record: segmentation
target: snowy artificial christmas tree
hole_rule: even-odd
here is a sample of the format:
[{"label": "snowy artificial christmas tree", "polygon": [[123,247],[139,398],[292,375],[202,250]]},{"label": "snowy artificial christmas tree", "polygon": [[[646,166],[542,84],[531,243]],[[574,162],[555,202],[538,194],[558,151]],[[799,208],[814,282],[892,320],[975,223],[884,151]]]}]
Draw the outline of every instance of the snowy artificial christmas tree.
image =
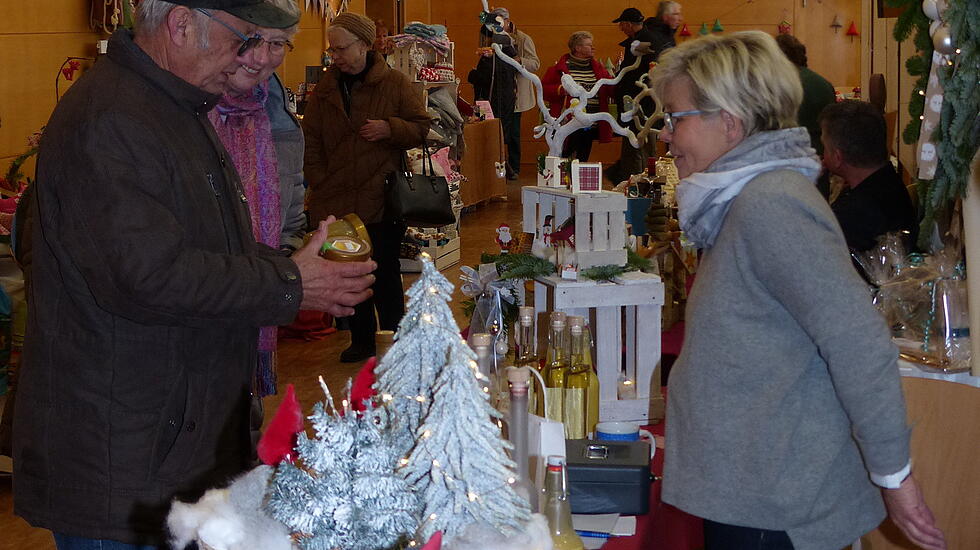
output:
[{"label": "snowy artificial christmas tree", "polygon": [[446,362],[450,348],[461,346],[459,331],[447,302],[451,299],[453,285],[439,273],[429,255],[423,253],[420,257],[422,265],[421,277],[406,292],[408,298],[406,313],[400,323],[395,342],[375,369],[376,382],[374,387],[381,399],[392,407],[402,434],[400,449],[403,455],[409,452],[415,440],[417,430],[428,411],[432,396],[432,388],[439,370]]},{"label": "snowy artificial christmas tree", "polygon": [[476,355],[461,337],[449,305],[453,285],[438,272],[430,256],[422,254],[422,276],[408,291],[407,312],[401,323],[395,342],[376,369],[378,380],[375,387],[383,402],[390,404],[407,430],[411,426],[411,440],[404,446],[409,458],[400,471],[425,504],[415,541],[424,541],[440,530],[448,543],[473,524],[488,526],[507,536],[520,532],[530,518],[529,505],[513,491],[515,465],[504,451],[511,445],[501,437],[498,412],[491,406],[475,361]]},{"label": "snowy artificial christmas tree", "polygon": [[284,462],[279,465],[269,487],[267,511],[290,529],[298,546],[306,550],[381,550],[395,547],[400,540],[415,533],[418,503],[414,492],[395,470],[400,458],[393,440],[395,436],[386,407],[371,408],[360,414],[353,411],[346,399],[341,410],[336,409],[328,390],[321,380],[326,397],[325,403],[317,403],[310,418],[316,435],[311,439],[301,432],[296,445],[299,464]]}]

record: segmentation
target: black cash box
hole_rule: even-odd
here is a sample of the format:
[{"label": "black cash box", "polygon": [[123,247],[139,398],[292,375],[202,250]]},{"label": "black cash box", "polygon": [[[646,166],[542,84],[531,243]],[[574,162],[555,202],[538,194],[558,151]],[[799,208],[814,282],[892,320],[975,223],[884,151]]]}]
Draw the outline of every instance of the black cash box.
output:
[{"label": "black cash box", "polygon": [[650,485],[652,478],[650,467],[650,444],[643,441],[612,441],[566,440],[567,473],[570,496],[571,513],[592,514],[617,513],[623,515],[647,514],[649,507]]}]

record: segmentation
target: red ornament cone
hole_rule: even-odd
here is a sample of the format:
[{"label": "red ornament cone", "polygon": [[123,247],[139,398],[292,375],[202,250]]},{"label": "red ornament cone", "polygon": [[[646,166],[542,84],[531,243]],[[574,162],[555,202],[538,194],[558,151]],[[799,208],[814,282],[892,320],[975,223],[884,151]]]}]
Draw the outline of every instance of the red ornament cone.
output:
[{"label": "red ornament cone", "polygon": [[274,466],[285,460],[292,463],[295,457],[294,450],[298,433],[304,429],[302,410],[295,394],[294,385],[288,384],[286,393],[269,426],[257,445],[257,453],[262,462],[268,465]]}]

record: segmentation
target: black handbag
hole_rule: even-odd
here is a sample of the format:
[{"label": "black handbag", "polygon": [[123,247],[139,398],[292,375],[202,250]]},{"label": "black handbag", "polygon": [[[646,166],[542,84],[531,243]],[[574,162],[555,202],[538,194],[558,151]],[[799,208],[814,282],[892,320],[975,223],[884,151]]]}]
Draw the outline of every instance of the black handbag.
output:
[{"label": "black handbag", "polygon": [[[416,227],[438,227],[453,224],[456,220],[452,207],[448,183],[444,177],[436,175],[433,168],[431,155],[427,146],[423,146],[424,154],[421,174],[413,173],[409,170],[406,155],[401,154],[401,168],[386,176],[386,203],[385,218]],[[428,160],[428,173],[426,173],[426,160]]]}]

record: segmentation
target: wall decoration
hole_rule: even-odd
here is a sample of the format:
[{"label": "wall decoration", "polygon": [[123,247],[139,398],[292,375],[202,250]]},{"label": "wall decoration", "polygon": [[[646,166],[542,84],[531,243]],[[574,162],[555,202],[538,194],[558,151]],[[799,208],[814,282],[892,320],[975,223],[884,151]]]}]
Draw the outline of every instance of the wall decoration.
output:
[{"label": "wall decoration", "polygon": [[849,26],[846,32],[847,36],[851,37],[851,41],[853,42],[853,38],[860,35],[858,30],[854,21],[852,21]]},{"label": "wall decoration", "polygon": [[720,18],[716,18],[716,19],[713,26],[711,30],[711,32],[716,33],[720,33],[724,32],[724,28],[720,22]]},{"label": "wall decoration", "polygon": [[780,22],[777,26],[778,34],[792,34],[792,25],[788,20],[784,18]]},{"label": "wall decoration", "polygon": [[830,25],[834,30],[835,34],[837,34],[839,30],[839,29],[843,27],[843,25],[840,19],[839,15],[835,14],[835,15],[831,24]]},{"label": "wall decoration", "polygon": [[710,34],[706,22],[703,22],[698,34],[704,36]]},{"label": "wall decoration", "polygon": [[692,35],[691,31],[690,31],[687,23],[684,23],[678,34],[682,37],[688,37],[692,36]]}]

